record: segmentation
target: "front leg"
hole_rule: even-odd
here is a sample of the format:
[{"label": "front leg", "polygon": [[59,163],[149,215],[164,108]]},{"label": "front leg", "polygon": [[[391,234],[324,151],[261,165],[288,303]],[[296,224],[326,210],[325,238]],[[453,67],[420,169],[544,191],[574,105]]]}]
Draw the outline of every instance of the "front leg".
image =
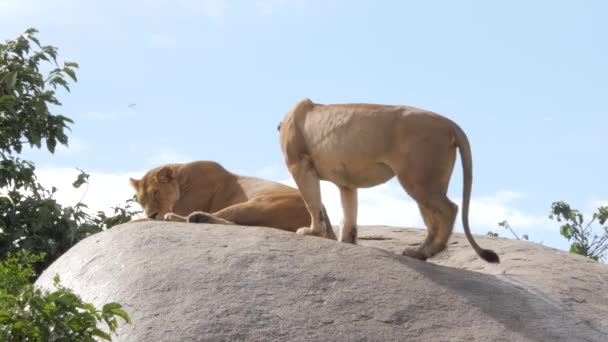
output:
[{"label": "front leg", "polygon": [[309,157],[305,156],[293,164],[287,166],[294,179],[311,217],[311,223],[310,227],[304,227],[297,230],[297,234],[306,235],[321,236],[326,233],[326,229],[331,229],[331,227],[327,227],[324,219],[323,210],[320,187],[320,180]]},{"label": "front leg", "polygon": [[181,216],[174,213],[168,213],[164,215],[163,219],[164,221],[177,222],[188,222],[187,219],[187,217]]},{"label": "front leg", "polygon": [[356,244],[357,232],[357,189],[355,188],[340,187],[341,202],[343,211],[343,218],[340,227],[340,232],[339,241],[342,242]]}]

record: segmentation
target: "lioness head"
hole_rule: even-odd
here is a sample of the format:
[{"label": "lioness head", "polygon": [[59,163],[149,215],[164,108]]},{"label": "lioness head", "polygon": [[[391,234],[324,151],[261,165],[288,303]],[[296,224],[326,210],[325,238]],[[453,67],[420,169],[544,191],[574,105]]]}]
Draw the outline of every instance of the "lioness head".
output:
[{"label": "lioness head", "polygon": [[166,213],[172,212],[173,207],[180,197],[179,185],[177,181],[175,172],[170,166],[163,166],[158,168],[151,170],[140,180],[130,178],[130,183],[135,190],[138,203],[142,206],[147,217],[154,220],[162,220]]}]

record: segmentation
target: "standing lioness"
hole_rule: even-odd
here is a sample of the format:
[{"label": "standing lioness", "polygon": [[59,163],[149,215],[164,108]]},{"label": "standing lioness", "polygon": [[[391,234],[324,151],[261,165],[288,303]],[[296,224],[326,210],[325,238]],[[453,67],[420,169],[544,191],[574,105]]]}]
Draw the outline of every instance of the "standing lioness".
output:
[{"label": "standing lioness", "polygon": [[418,249],[405,249],[402,254],[424,260],[445,249],[459,208],[446,195],[458,148],[462,160],[464,180],[462,210],[462,222],[468,240],[480,257],[489,262],[500,262],[495,251],[480,248],[471,235],[468,222],[468,214],[472,182],[472,164],[470,146],[465,133],[453,121],[434,113],[411,107],[367,104],[351,104],[323,105],[304,99],[295,105],[286,115],[279,127],[281,148],[288,168],[296,183],[311,215],[311,227],[299,229],[298,233],[306,235],[318,235],[325,231],[319,180],[331,181],[339,187],[343,211],[343,220],[340,227],[340,241],[356,243],[357,188],[371,187],[385,182],[396,175],[403,188],[416,200],[428,231],[427,238]]},{"label": "standing lioness", "polygon": [[[184,164],[171,164],[158,167],[147,172],[141,180],[129,179],[136,192],[137,200],[141,204],[148,219],[157,220],[184,221],[198,223],[233,224],[248,226],[260,226],[276,228],[294,232],[300,227],[310,225],[310,216],[297,189],[275,182],[258,178],[243,176],[231,173],[216,162],[206,161],[198,161]],[[328,229],[324,237],[336,240],[332,229]],[[327,219],[325,211],[323,215]]]}]

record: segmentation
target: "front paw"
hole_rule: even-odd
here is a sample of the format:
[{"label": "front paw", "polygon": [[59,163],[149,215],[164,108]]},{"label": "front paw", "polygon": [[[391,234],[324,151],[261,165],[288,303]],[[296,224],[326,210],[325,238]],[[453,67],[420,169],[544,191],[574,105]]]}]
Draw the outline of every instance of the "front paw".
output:
[{"label": "front paw", "polygon": [[299,228],[296,232],[297,234],[302,235],[313,235],[312,229],[308,227],[302,227],[304,228]]},{"label": "front paw", "polygon": [[163,221],[181,222],[185,222],[185,218],[173,213],[166,213],[163,217]]},{"label": "front paw", "polygon": [[349,229],[342,227],[341,228],[340,233],[339,242],[354,244],[357,244],[357,228],[356,226],[354,227],[350,227]]},{"label": "front paw", "polygon": [[209,222],[210,218],[209,215],[206,214],[202,212],[196,212],[191,214],[190,214],[187,219],[187,222],[190,223],[205,223]]}]

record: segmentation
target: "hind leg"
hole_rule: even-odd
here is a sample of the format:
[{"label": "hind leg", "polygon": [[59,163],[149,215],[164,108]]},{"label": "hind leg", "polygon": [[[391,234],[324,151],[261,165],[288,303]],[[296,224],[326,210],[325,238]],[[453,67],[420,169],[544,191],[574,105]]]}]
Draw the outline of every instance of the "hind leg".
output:
[{"label": "hind leg", "polygon": [[303,235],[309,235],[322,236],[326,230],[324,219],[320,187],[320,181],[313,166],[308,157],[304,157],[299,160],[287,166],[294,179],[311,217],[311,222],[310,227],[304,227],[297,230],[297,233]]},{"label": "hind leg", "polygon": [[[431,211],[430,211],[425,207],[419,204],[418,203],[419,210],[425,224],[427,228],[427,235],[421,247],[432,243],[435,238],[437,230],[437,226],[436,221],[433,216]],[[402,253],[402,255],[408,256],[416,258],[423,260],[426,260],[425,253],[420,251],[421,246],[418,248],[406,248]]]},{"label": "hind leg", "polygon": [[445,249],[448,240],[452,232],[457,212],[457,206],[444,195],[438,194],[427,198],[416,198],[421,213],[427,228],[427,236],[422,245],[415,249],[407,249],[401,254],[423,260],[429,258]]},{"label": "hind leg", "polygon": [[191,213],[187,216],[181,216],[174,213],[167,213],[164,217],[164,221],[180,222],[197,223],[221,224],[228,225],[234,225],[235,223],[215,216],[211,214],[200,211]]},{"label": "hind leg", "polygon": [[212,224],[231,225],[235,225],[235,223],[231,221],[223,219],[215,214],[211,214],[201,211],[197,211],[199,212],[194,212],[187,216],[187,223],[205,223]]},{"label": "hind leg", "polygon": [[[213,213],[213,217],[223,219],[239,225],[248,226],[256,226],[271,227],[294,232],[301,227],[310,226],[310,216],[306,206],[300,194],[295,190],[292,192],[282,192],[263,194],[253,198],[246,202],[234,205]],[[337,240],[332,228],[326,230],[322,237],[330,239]],[[326,227],[331,227],[330,221],[326,214],[324,209],[322,209]]]},{"label": "hind leg", "polygon": [[[447,191],[456,156],[456,151],[451,132],[447,131],[439,131],[434,134],[432,139],[422,139],[405,143],[399,146],[394,157],[395,163],[391,165],[398,178],[399,182],[406,191],[417,203],[427,228],[428,234],[424,242],[416,249],[406,249],[403,254],[423,260],[432,256],[443,250],[452,231],[457,212],[457,206],[447,198]],[[397,156],[406,156],[401,159]]]},{"label": "hind leg", "polygon": [[357,232],[357,188],[352,188],[340,187],[341,202],[343,210],[343,218],[340,227],[340,234],[339,241],[342,242],[356,244]]}]

